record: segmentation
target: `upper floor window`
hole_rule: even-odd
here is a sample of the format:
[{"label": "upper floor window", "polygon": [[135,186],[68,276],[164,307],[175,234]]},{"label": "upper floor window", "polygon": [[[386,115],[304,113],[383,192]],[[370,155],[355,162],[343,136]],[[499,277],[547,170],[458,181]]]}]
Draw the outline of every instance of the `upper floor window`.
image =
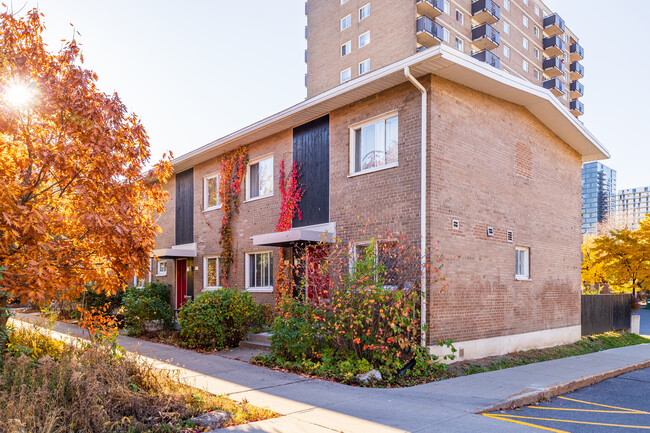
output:
[{"label": "upper floor window", "polygon": [[523,38],[523,48],[526,50],[530,49],[529,48],[529,41],[525,38]]},{"label": "upper floor window", "polygon": [[220,174],[215,174],[204,177],[204,210],[206,211],[216,209],[221,207],[221,198],[219,192],[220,178]]},{"label": "upper floor window", "polygon": [[539,6],[535,4],[534,7],[534,9],[535,15],[540,16],[540,10]]},{"label": "upper floor window", "polygon": [[509,23],[505,22],[503,23],[504,33],[506,34],[510,34],[510,27]]},{"label": "upper floor window", "polygon": [[508,47],[504,45],[503,48],[503,53],[504,57],[509,58],[510,58],[510,51],[509,47]]},{"label": "upper floor window", "polygon": [[360,21],[366,18],[370,15],[370,2],[359,9],[359,19]]},{"label": "upper floor window", "polygon": [[455,43],[456,49],[460,50],[458,51],[463,51],[464,49],[464,44],[463,40],[458,37],[455,38]]},{"label": "upper floor window", "polygon": [[341,31],[346,29],[351,26],[351,15],[349,15],[341,19]]},{"label": "upper floor window", "polygon": [[342,5],[348,2],[348,0],[341,0],[341,5]]},{"label": "upper floor window", "polygon": [[540,36],[540,31],[539,27],[535,26],[534,29],[534,35],[539,38]]},{"label": "upper floor window", "polygon": [[205,256],[204,259],[204,289],[216,289],[221,287],[220,280],[220,274],[221,258],[217,256]]},{"label": "upper floor window", "polygon": [[515,249],[516,256],[515,257],[515,275],[516,279],[521,280],[526,280],[530,279],[530,248],[526,247],[521,247],[517,246]]},{"label": "upper floor window", "polygon": [[449,43],[450,41],[450,31],[445,28],[443,28],[443,38],[445,42]]},{"label": "upper floor window", "polygon": [[461,12],[457,9],[455,13],[455,17],[456,21],[460,23],[460,24],[464,24],[464,16],[462,12]]},{"label": "upper floor window", "polygon": [[539,70],[535,69],[534,72],[534,76],[536,80],[540,80],[541,75]]},{"label": "upper floor window", "polygon": [[540,53],[539,49],[535,47],[534,50],[534,54],[537,59],[540,59]]},{"label": "upper floor window", "polygon": [[529,0],[523,0],[523,2],[525,5],[529,5]]},{"label": "upper floor window", "polygon": [[342,45],[341,46],[341,57],[348,55],[351,51],[351,41],[349,41]]},{"label": "upper floor window", "polygon": [[340,82],[343,83],[348,81],[351,80],[351,68],[348,68],[340,72]]},{"label": "upper floor window", "polygon": [[351,162],[350,173],[353,174],[396,166],[398,162],[398,117],[396,113],[393,113],[350,128],[350,144]]},{"label": "upper floor window", "polygon": [[271,292],[273,289],[273,253],[269,251],[264,252],[248,253],[246,257],[245,269],[246,273],[246,287],[249,291],[258,292]]},{"label": "upper floor window", "polygon": [[529,66],[528,62],[524,60],[522,65],[523,69],[525,72],[529,72]]},{"label": "upper floor window", "polygon": [[370,59],[367,59],[359,63],[359,75],[362,75],[370,71]]},{"label": "upper floor window", "polygon": [[359,48],[360,48],[370,43],[370,31],[367,32],[359,36]]},{"label": "upper floor window", "polygon": [[523,16],[523,23],[524,27],[528,28],[529,26],[529,19],[525,16]]},{"label": "upper floor window", "polygon": [[508,0],[504,0],[504,4],[503,2],[504,8],[505,10],[510,11],[510,1]]},{"label": "upper floor window", "polygon": [[250,199],[266,197],[273,195],[273,155],[253,162],[248,165],[247,172],[247,191],[246,198]]}]

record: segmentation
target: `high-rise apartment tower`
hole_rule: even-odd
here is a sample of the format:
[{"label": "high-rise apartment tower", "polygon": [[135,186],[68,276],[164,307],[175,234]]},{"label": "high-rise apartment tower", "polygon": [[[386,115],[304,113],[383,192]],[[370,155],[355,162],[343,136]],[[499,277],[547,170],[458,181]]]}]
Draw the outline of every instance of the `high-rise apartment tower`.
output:
[{"label": "high-rise apartment tower", "polygon": [[650,187],[641,187],[639,188],[634,188],[619,190],[618,195],[618,200],[617,217],[620,219],[621,223],[632,229],[634,229],[638,227],[640,221],[644,219],[650,212]]},{"label": "high-rise apartment tower", "polygon": [[591,162],[583,165],[582,174],[582,194],[583,206],[582,211],[583,215],[582,234],[596,232],[599,223],[603,223],[611,216],[615,215],[617,203],[616,171],[599,162]]},{"label": "high-rise apartment tower", "polygon": [[584,115],[584,107],[579,98],[584,95],[584,87],[579,81],[584,75],[584,69],[580,62],[585,55],[577,37],[565,24],[561,17],[540,1],[534,0],[346,0],[307,0],[305,7],[308,21],[305,31],[308,47],[305,54],[307,66],[306,85],[309,98],[365,74],[406,58],[420,51],[440,44],[447,45],[494,67],[548,89],[576,116]]}]

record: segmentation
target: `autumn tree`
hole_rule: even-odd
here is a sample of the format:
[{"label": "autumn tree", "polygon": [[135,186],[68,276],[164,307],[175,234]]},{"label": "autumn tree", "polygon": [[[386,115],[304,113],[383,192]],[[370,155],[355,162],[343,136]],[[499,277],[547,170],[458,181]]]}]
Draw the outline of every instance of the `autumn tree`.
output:
[{"label": "autumn tree", "polygon": [[592,292],[608,282],[608,276],[605,268],[605,264],[600,255],[600,251],[596,251],[595,243],[596,237],[592,235],[588,235],[583,238],[582,251],[581,279],[584,293]]},{"label": "autumn tree", "polygon": [[[77,296],[88,282],[101,291],[111,293],[123,288],[126,281],[143,274],[148,265],[157,231],[156,216],[163,211],[168,197],[160,185],[169,178],[171,171],[170,157],[165,157],[150,170],[146,170],[150,157],[148,136],[138,117],[129,113],[117,94],[105,94],[97,88],[97,74],[82,67],[83,58],[76,40],[65,42],[60,52],[50,53],[42,38],[44,29],[39,12],[34,9],[21,18],[6,12],[0,15],[0,266],[5,268],[1,285],[0,308],[7,303],[9,296],[42,303],[60,295]],[[4,329],[6,317],[0,323],[0,330]]]}]

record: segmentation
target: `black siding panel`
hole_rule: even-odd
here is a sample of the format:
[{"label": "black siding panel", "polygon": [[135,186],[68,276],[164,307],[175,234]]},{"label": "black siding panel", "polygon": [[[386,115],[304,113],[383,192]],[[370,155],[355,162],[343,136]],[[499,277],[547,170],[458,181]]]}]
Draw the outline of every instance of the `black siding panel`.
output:
[{"label": "black siding panel", "polygon": [[193,177],[193,169],[189,169],[176,175],[176,196],[175,241],[176,245],[188,244],[194,242],[193,235],[193,201],[194,193],[193,188],[194,184]]},{"label": "black siding panel", "polygon": [[302,219],[294,218],[292,227],[302,227],[329,222],[329,201],[330,187],[329,183],[330,175],[330,135],[329,116],[325,116],[306,124],[295,128],[293,132],[293,158],[300,168],[301,177],[299,181],[305,188],[304,195],[299,205],[302,215]]}]

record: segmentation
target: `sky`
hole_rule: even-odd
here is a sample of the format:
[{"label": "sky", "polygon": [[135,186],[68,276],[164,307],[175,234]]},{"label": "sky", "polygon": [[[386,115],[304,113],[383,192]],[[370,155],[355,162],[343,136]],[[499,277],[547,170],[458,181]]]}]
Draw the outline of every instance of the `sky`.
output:
[{"label": "sky", "polygon": [[[107,93],[117,92],[129,110],[139,115],[150,136],[153,162],[171,150],[176,157],[304,100],[306,96],[304,52],[306,45],[304,37],[304,0],[186,0],[182,2],[161,0],[13,0],[13,9],[38,7],[45,16],[46,40],[53,50],[58,50],[62,39],[70,39],[76,28],[85,59],[85,66],[98,74],[100,88]],[[650,86],[646,86],[645,75],[650,68],[650,56],[646,55],[642,42],[646,39],[643,17],[650,16],[650,0],[624,0],[625,7],[614,7],[612,0],[546,0],[547,7],[558,12],[577,36],[585,50],[585,78],[581,80],[585,87],[585,113],[581,120],[609,151],[613,157],[603,163],[617,170],[619,189],[650,185],[650,120],[647,105],[650,100]],[[639,21],[630,21],[630,14],[637,16]]]}]

